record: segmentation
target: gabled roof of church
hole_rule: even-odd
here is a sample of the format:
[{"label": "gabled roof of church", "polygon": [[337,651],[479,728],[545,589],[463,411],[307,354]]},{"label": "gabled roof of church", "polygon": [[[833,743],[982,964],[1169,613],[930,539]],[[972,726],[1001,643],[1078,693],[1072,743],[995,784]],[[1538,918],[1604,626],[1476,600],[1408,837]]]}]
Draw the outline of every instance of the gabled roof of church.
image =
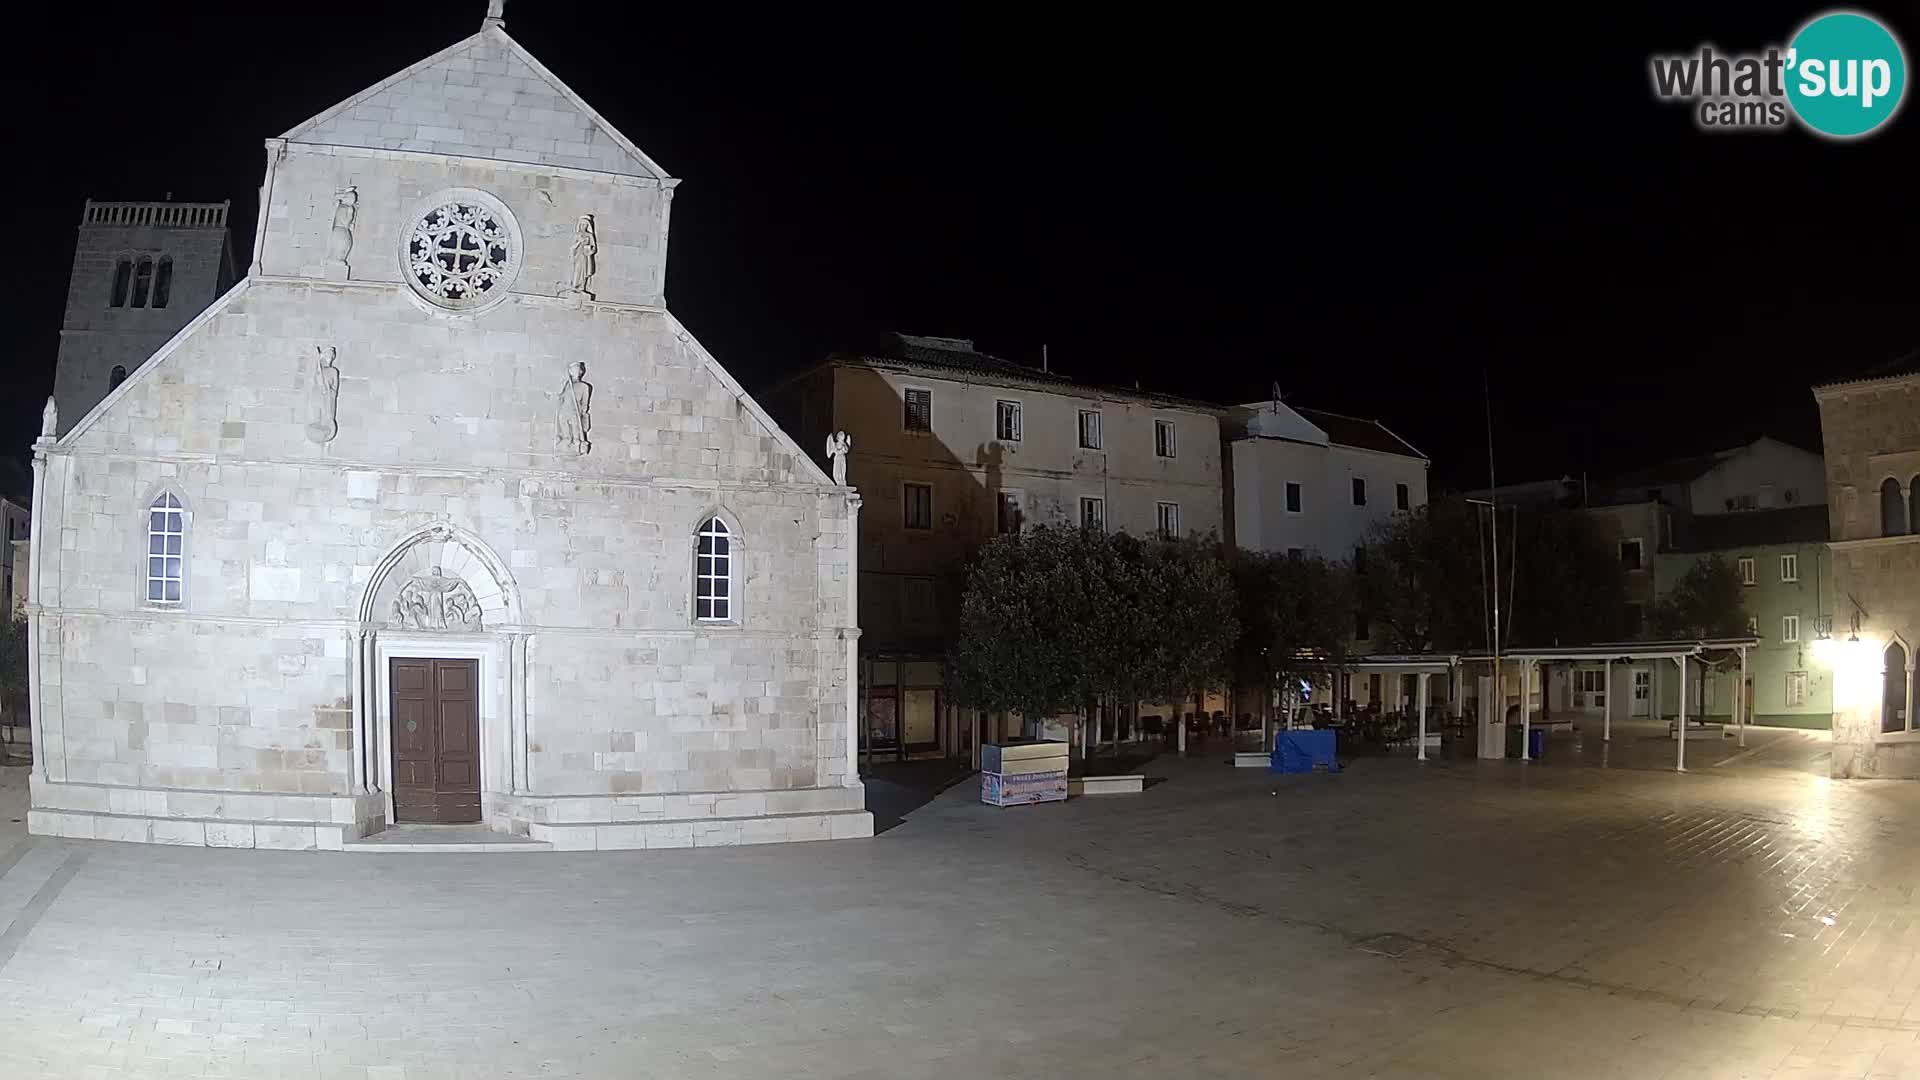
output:
[{"label": "gabled roof of church", "polygon": [[499,23],[490,19],[480,32],[393,75],[287,131],[281,138],[294,142],[410,151],[571,168],[666,181],[668,174],[510,36]]}]

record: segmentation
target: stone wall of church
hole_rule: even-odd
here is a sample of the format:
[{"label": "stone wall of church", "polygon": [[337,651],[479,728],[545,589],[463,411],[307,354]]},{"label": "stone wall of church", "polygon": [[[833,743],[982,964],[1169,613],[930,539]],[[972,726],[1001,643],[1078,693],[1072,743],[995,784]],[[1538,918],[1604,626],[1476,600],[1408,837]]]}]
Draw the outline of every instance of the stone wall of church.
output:
[{"label": "stone wall of church", "polygon": [[357,196],[348,261],[351,280],[398,282],[403,274],[401,252],[416,218],[433,208],[432,197],[453,188],[479,189],[507,207],[521,235],[521,268],[513,287],[516,292],[557,296],[572,286],[572,250],[580,215],[593,215],[598,247],[590,290],[603,302],[651,306],[663,305],[670,189],[654,181],[562,172],[541,172],[510,164],[453,163],[383,150],[292,143],[271,171],[266,220],[260,243],[262,272],[268,275],[325,279],[338,194],[351,186]]},{"label": "stone wall of church", "polygon": [[[353,631],[375,567],[409,531],[442,522],[476,535],[509,570],[529,653],[526,791],[541,796],[787,791],[845,783],[845,603],[849,537],[844,496],[789,449],[666,314],[520,297],[473,316],[428,315],[396,285],[267,281],[247,284],[173,351],[138,371],[113,408],[46,454],[35,580],[41,671],[40,723],[49,782],[348,796],[352,789]],[[692,617],[694,531],[715,511],[737,526],[742,568],[738,625],[700,625]],[[160,492],[173,492],[187,509],[185,598],[175,607],[147,603],[144,579],[147,509]],[[589,454],[556,447],[557,395],[570,362],[585,361],[592,395]],[[316,347],[331,348],[339,376],[336,432],[326,440],[309,428],[327,402],[315,387]],[[497,768],[486,790],[506,790]]]},{"label": "stone wall of church", "polygon": [[[1920,688],[1914,657],[1920,653],[1920,536],[1902,531],[1887,536],[1879,492],[1888,477],[1910,487],[1920,475],[1920,374],[1905,378],[1822,388],[1815,393],[1820,405],[1827,471],[1835,587],[1830,607],[1832,640],[1823,646],[1830,651],[1834,670],[1833,776],[1920,779],[1920,725],[1912,720]],[[1897,639],[1907,653],[1907,717],[1904,731],[1886,732],[1883,714],[1886,646]]]}]

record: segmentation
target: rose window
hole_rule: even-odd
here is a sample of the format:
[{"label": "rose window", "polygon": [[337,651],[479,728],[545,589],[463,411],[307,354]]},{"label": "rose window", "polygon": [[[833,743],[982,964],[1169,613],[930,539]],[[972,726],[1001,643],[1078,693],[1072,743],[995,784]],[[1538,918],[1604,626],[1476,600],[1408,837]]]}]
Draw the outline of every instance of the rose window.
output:
[{"label": "rose window", "polygon": [[476,202],[448,201],[427,212],[414,224],[405,250],[409,277],[416,288],[435,304],[457,308],[474,307],[503,293],[513,271],[513,237],[504,215]]}]

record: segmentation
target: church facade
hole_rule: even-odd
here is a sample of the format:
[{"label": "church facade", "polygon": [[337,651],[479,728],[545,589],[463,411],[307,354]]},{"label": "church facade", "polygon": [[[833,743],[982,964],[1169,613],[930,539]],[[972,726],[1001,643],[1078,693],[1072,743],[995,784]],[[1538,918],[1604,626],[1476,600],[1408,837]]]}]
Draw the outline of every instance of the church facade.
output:
[{"label": "church facade", "polygon": [[663,306],[673,180],[487,18],[480,32],[271,140],[249,273],[78,418],[50,414],[36,449],[29,615],[34,752],[29,828],[43,835],[239,847],[338,848],[398,823],[474,823],[566,849],[676,847],[869,836],[872,828],[852,754],[857,495],[801,451]]}]

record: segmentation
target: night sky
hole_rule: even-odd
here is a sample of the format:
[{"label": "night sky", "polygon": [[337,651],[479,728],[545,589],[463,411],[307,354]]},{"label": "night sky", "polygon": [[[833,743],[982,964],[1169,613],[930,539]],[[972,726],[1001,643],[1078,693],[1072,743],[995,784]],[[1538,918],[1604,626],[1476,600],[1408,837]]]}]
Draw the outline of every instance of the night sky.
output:
[{"label": "night sky", "polygon": [[[1379,417],[1433,457],[1436,484],[1481,484],[1486,466],[1480,379],[1491,378],[1503,481],[1614,467],[1743,442],[1762,432],[1819,447],[1809,384],[1920,346],[1919,113],[1913,103],[1875,137],[1843,145],[1800,132],[1709,136],[1648,91],[1647,53],[1781,44],[1819,6],[1752,3],[1612,5],[1575,23],[1499,12],[1409,16],[1390,6],[1343,5],[1308,16],[1275,8],[1258,24],[1195,7],[1057,23],[1033,9],[838,7],[825,11],[514,0],[508,30],[682,182],[674,209],[668,292],[672,308],[750,388],[886,330],[975,338],[985,350],[1035,363],[1045,342],[1058,371],[1227,402],[1264,398],[1275,379],[1296,403]],[[33,57],[10,65],[10,157],[35,162],[18,192],[6,278],[4,448],[24,455],[50,384],[77,222],[84,198],[234,200],[236,261],[247,265],[265,139],[479,28],[484,0],[63,7],[15,29]],[[1920,22],[1900,31],[1913,68]]]}]

